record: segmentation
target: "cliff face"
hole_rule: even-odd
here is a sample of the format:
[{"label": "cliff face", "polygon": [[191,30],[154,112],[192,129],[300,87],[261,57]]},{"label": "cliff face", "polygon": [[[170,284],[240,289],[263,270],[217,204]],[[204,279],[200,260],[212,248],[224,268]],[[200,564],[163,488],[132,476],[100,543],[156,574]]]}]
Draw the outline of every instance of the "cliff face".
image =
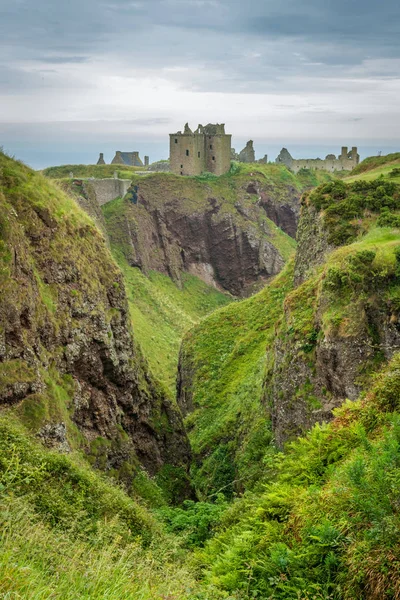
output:
[{"label": "cliff face", "polygon": [[[219,477],[224,477],[226,486],[252,485],[251,470],[258,464],[260,478],[269,451],[268,433],[279,447],[307,431],[317,422],[331,421],[334,410],[347,399],[355,400],[363,390],[368,390],[373,376],[400,347],[400,239],[397,227],[400,190],[394,183],[383,184],[379,180],[349,187],[339,182],[322,187],[304,196],[299,227],[298,245],[293,272],[290,265],[256,296],[218,311],[206,319],[183,340],[179,373],[178,400],[184,413],[195,456],[196,485],[203,491],[214,484],[213,493],[221,487]],[[229,471],[220,475],[215,465],[223,454],[223,465],[229,466]]]},{"label": "cliff face", "polygon": [[238,296],[248,294],[253,288],[279,272],[294,247],[293,238],[295,234],[300,192],[294,187],[281,182],[273,184],[261,172],[235,177],[222,177],[217,179],[185,178],[159,174],[142,179],[136,178],[124,202],[116,201],[104,207],[108,231],[112,245],[120,247],[131,265],[140,267],[143,271],[156,270],[167,274],[179,285],[183,271],[199,276],[207,283]]},{"label": "cliff face", "polygon": [[303,433],[315,423],[330,420],[333,409],[341,405],[346,398],[355,400],[368,383],[370,375],[400,347],[400,320],[398,298],[400,291],[398,233],[396,229],[383,230],[375,226],[380,224],[379,212],[399,208],[400,189],[392,183],[384,184],[377,180],[345,186],[342,182],[330,184],[304,196],[298,234],[298,244],[295,263],[294,284],[298,287],[285,298],[283,319],[274,343],[274,365],[266,381],[266,396],[272,408],[272,421],[277,443],[281,446],[288,440]]},{"label": "cliff face", "polygon": [[[91,221],[74,202],[40,176],[0,153],[0,403],[3,408],[13,407],[25,422],[50,445],[83,446],[90,452],[95,463],[115,470],[142,465],[153,475],[166,465],[186,471],[190,453],[180,416],[147,372],[147,368],[133,340],[124,285],[121,274],[112,259],[103,239]],[[101,458],[96,451],[101,447]]]}]

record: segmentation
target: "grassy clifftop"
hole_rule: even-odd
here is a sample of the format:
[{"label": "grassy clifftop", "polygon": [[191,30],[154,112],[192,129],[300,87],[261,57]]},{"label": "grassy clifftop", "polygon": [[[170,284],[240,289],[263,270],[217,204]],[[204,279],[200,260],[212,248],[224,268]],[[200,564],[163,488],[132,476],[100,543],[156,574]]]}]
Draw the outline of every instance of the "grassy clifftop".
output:
[{"label": "grassy clifftop", "polygon": [[115,171],[119,178],[131,178],[134,173],[139,170],[144,169],[144,167],[138,167],[123,165],[63,165],[45,168],[42,172],[44,176],[54,179],[61,179],[70,178],[71,172],[75,178],[87,178],[92,177],[101,179],[104,178],[113,178]]},{"label": "grassy clifftop", "polygon": [[349,176],[345,178],[345,181],[355,181],[360,179],[367,180],[372,180],[380,176],[388,177],[393,180],[400,182],[400,172],[396,170],[400,168],[400,153],[393,153],[383,156],[370,157],[364,160],[353,170]]}]

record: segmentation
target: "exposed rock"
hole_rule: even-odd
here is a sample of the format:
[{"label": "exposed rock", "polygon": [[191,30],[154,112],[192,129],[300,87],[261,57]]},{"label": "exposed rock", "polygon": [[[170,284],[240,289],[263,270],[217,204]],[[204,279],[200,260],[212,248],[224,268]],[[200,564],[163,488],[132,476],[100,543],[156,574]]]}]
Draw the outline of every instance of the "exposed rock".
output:
[{"label": "exposed rock", "polygon": [[[254,286],[261,283],[280,271],[284,263],[279,247],[278,233],[265,223],[265,214],[289,235],[295,236],[299,199],[299,192],[286,183],[279,188],[266,181],[262,174],[255,174],[244,186],[240,181],[235,190],[235,205],[225,199],[225,195],[232,194],[232,182],[214,191],[207,182],[177,178],[148,177],[136,184],[135,201],[131,200],[129,191],[120,214],[113,216],[107,225],[111,242],[122,248],[129,263],[147,272],[153,269],[169,275],[179,285],[183,271],[198,275],[207,283],[239,296],[248,294]],[[250,195],[257,195],[256,199]]]},{"label": "exposed rock", "polygon": [[62,423],[47,424],[42,427],[39,431],[37,435],[41,440],[46,447],[52,448],[64,453],[69,453],[71,449],[67,439],[67,431],[65,423],[61,422]]},{"label": "exposed rock", "polygon": [[322,214],[315,209],[312,205],[308,205],[304,199],[302,206],[301,217],[297,231],[297,240],[298,244],[295,261],[295,266],[294,277],[295,285],[302,283],[310,274],[314,268],[322,264],[329,252],[333,250],[333,246],[329,245],[326,232],[324,228],[324,218]]},{"label": "exposed rock", "polygon": [[[70,202],[62,192],[38,175],[0,154],[0,162],[6,163],[7,169],[0,169],[0,227],[4,243],[0,250],[10,257],[0,271],[0,404],[38,404],[51,402],[56,412],[57,395],[53,398],[53,385],[58,384],[71,399],[72,418],[86,439],[87,447],[99,436],[109,440],[109,458],[121,455],[121,435],[124,441],[124,455],[137,464],[138,460],[153,475],[166,463],[187,469],[190,452],[180,415],[151,377],[133,338],[127,301],[122,276],[107,248],[104,239],[78,208],[71,210]],[[38,435],[49,443],[65,445],[59,422],[43,424]],[[37,211],[36,200],[39,193],[48,199],[49,220]],[[28,177],[36,191],[32,198],[18,183]],[[3,173],[16,173],[10,184]],[[8,195],[8,185],[19,192]],[[68,375],[68,384],[63,381]]]},{"label": "exposed rock", "polygon": [[148,171],[157,172],[170,172],[171,169],[169,160],[161,160],[163,161],[158,161],[153,163],[149,165],[147,169]]}]

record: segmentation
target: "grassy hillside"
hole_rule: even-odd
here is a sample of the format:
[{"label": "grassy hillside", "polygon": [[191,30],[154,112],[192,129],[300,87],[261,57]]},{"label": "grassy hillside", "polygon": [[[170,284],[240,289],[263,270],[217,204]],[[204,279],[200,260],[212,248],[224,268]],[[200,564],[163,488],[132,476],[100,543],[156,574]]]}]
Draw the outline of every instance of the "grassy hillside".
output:
[{"label": "grassy hillside", "polygon": [[[318,412],[330,390],[315,387],[324,369],[331,374],[328,355],[319,366],[316,361],[316,348],[325,340],[351,363],[353,359],[345,344],[360,348],[364,342],[370,351],[358,354],[358,386],[363,389],[357,401],[344,403],[331,423],[317,424],[309,433],[288,445],[284,454],[265,447],[268,442],[268,411],[264,413],[264,437],[260,445],[265,452],[252,455],[251,466],[262,457],[258,475],[264,486],[237,499],[222,517],[218,533],[197,556],[206,582],[239,598],[369,600],[400,597],[399,577],[400,513],[396,500],[400,487],[400,359],[398,335],[400,304],[400,236],[398,224],[399,188],[393,184],[376,181],[349,186],[339,183],[319,188],[310,194],[308,201],[323,210],[327,232],[337,246],[303,283],[293,290],[276,288],[285,295],[273,313],[270,298],[256,313],[261,316],[263,309],[274,321],[275,352],[267,342],[266,396],[273,394],[277,410],[281,410],[292,380],[296,382],[290,401],[293,405],[301,401]],[[194,412],[186,419],[195,426],[190,433],[196,447],[207,445],[214,420],[222,431],[222,438],[215,437],[197,465],[200,489],[206,489],[214,473],[207,470],[210,448],[216,456],[219,448],[230,448],[243,418],[234,401],[221,403],[221,393],[235,375],[245,383],[246,377],[240,366],[230,371],[230,360],[220,347],[220,366],[202,362],[202,349],[208,347],[212,357],[215,337],[214,323],[218,315],[235,338],[235,323],[227,313],[247,305],[245,301],[216,312],[195,329],[188,345],[193,348],[192,365],[199,361],[193,381]],[[249,432],[258,414],[252,406],[261,388],[253,387],[242,405],[249,406]],[[245,347],[241,358],[247,372],[258,373],[254,355]],[[228,463],[225,452],[219,454],[219,473]],[[300,387],[303,364],[307,366],[309,379]],[[254,314],[245,325],[251,339]],[[218,421],[218,407],[225,407],[224,420]],[[269,322],[264,313],[262,319],[268,332]],[[232,424],[224,437],[224,423]],[[337,375],[343,379],[346,375],[344,367]],[[286,276],[282,273],[270,287]],[[230,338],[225,331],[221,340]],[[209,406],[212,414],[207,422]]]},{"label": "grassy hillside", "polygon": [[[186,273],[183,276],[183,284],[180,289],[168,276],[153,270],[146,277],[138,267],[130,267],[120,249],[113,245],[112,252],[124,275],[132,321],[136,338],[149,365],[152,372],[166,387],[171,398],[175,399],[177,370],[179,349],[183,335],[202,318],[216,309],[231,302],[232,298],[207,285],[197,277]],[[107,204],[104,212],[107,218],[107,208]]]},{"label": "grassy hillside", "polygon": [[242,490],[255,484],[262,474],[262,461],[269,448],[272,437],[268,412],[261,401],[263,384],[266,368],[266,348],[273,343],[275,326],[282,312],[282,303],[292,284],[292,265],[290,265],[263,290],[249,299],[234,303],[214,313],[191,330],[184,339],[180,366],[184,379],[185,392],[191,395],[192,411],[185,421],[194,454],[193,481],[199,493],[206,498],[221,491],[230,498],[235,490]]},{"label": "grassy hillside", "polygon": [[144,170],[144,167],[138,167],[123,165],[65,165],[49,167],[43,170],[42,173],[47,177],[55,179],[60,179],[69,178],[72,172],[74,178],[87,178],[91,177],[98,178],[109,178],[113,177],[115,172],[117,172],[119,178],[130,178],[137,170]]},{"label": "grassy hillside", "polygon": [[[174,597],[188,600],[204,597],[197,594],[198,586],[188,568],[184,565],[178,539],[166,533],[149,510],[127,496],[121,489],[107,481],[86,466],[77,455],[65,456],[49,451],[30,439],[26,431],[9,417],[0,416],[0,503],[2,536],[0,547],[0,596],[4,598],[21,598],[32,600],[52,598],[62,600],[93,600],[101,598],[151,600]],[[217,598],[212,594],[207,598]]]},{"label": "grassy hillside", "polygon": [[357,402],[349,402],[337,411],[335,420],[329,425],[317,426],[305,437],[293,443],[284,455],[279,454],[265,466],[269,482],[261,494],[248,495],[236,501],[223,518],[220,532],[199,555],[199,563],[205,567],[205,580],[228,593],[240,590],[239,598],[303,599],[372,600],[400,597],[400,564],[398,559],[400,544],[400,512],[397,500],[400,482],[400,355],[396,354],[388,367],[375,377],[373,388]]},{"label": "grassy hillside", "polygon": [[395,170],[400,168],[400,153],[393,153],[383,156],[369,157],[361,162],[351,173],[345,180],[349,182],[361,179],[366,180],[372,180],[380,176],[389,177],[400,183],[400,173]]}]

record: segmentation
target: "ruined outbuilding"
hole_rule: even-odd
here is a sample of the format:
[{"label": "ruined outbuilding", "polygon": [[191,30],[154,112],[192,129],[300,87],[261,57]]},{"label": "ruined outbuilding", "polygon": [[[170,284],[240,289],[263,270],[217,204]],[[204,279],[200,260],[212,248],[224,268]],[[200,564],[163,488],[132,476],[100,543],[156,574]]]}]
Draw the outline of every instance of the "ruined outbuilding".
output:
[{"label": "ruined outbuilding", "polygon": [[240,151],[238,160],[241,162],[246,163],[254,163],[255,161],[255,152],[252,140],[249,140],[244,148]]},{"label": "ruined outbuilding", "polygon": [[[142,167],[144,166],[138,151],[126,152],[116,151],[115,155],[113,159],[110,164],[121,165]],[[97,165],[105,165],[104,154],[100,153]],[[147,155],[145,158],[145,164],[148,165],[149,163],[149,158]]]},{"label": "ruined outbuilding", "polygon": [[171,171],[178,175],[199,175],[204,172],[210,172],[217,175],[221,175],[229,171],[231,158],[231,135],[225,133],[225,124],[209,124],[205,126],[199,125],[197,129],[193,132],[186,123],[183,133],[180,131],[170,135],[170,163]]},{"label": "ruined outbuilding", "polygon": [[350,171],[356,167],[359,163],[360,157],[357,151],[357,147],[353,147],[348,153],[348,147],[342,147],[341,154],[337,157],[333,154],[329,154],[323,159],[294,159],[286,148],[282,148],[282,149],[276,160],[276,163],[286,165],[292,172],[297,173],[301,169],[322,170],[330,172],[347,170]]},{"label": "ruined outbuilding", "polygon": [[139,151],[128,152],[116,151],[115,156],[111,162],[111,164],[117,164],[131,166],[135,166],[139,167],[143,166],[143,163],[139,156]]}]

